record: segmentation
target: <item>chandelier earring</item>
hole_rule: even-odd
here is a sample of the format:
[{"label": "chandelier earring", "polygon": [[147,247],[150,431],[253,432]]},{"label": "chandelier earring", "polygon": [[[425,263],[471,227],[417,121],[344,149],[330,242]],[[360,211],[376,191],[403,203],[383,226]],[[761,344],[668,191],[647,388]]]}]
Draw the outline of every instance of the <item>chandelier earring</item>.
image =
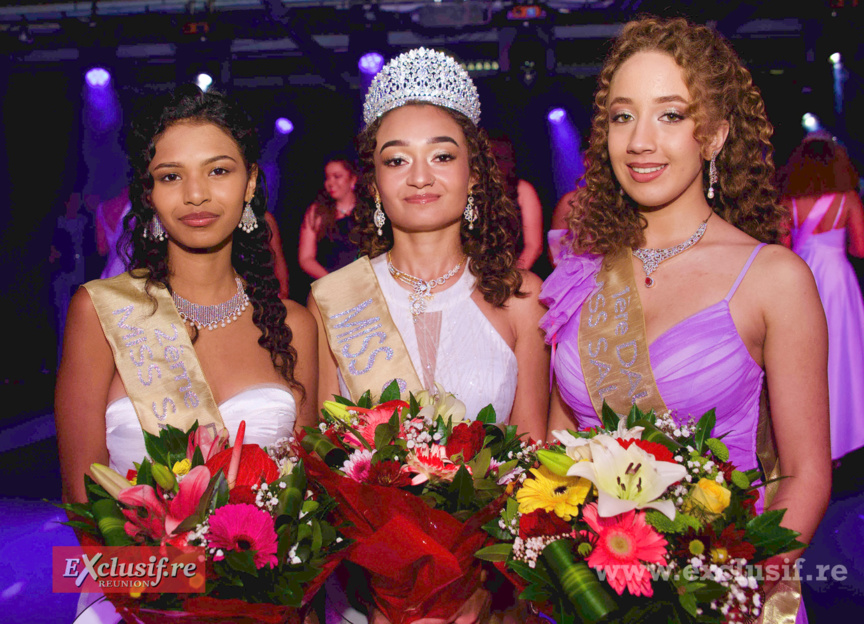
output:
[{"label": "chandelier earring", "polygon": [[151,220],[144,230],[144,238],[150,237],[152,240],[160,242],[164,241],[166,236],[165,230],[161,221],[157,214],[155,212]]},{"label": "chandelier earring", "polygon": [[718,183],[719,178],[716,163],[717,152],[715,151],[712,156],[709,166],[709,186],[706,194],[708,199],[713,199],[715,195],[714,185]]},{"label": "chandelier earring", "polygon": [[382,229],[386,222],[386,216],[382,208],[380,197],[376,190],[375,197],[375,209],[373,217],[374,224],[377,228],[377,234],[379,237],[383,236],[383,231]]},{"label": "chandelier earring", "polygon": [[468,223],[468,230],[474,230],[474,224],[478,218],[477,210],[474,205],[474,195],[469,193],[467,200],[467,203],[463,212],[463,217]]},{"label": "chandelier earring", "polygon": [[240,229],[248,234],[258,227],[258,221],[251,206],[251,201],[245,203],[245,205],[238,227]]}]

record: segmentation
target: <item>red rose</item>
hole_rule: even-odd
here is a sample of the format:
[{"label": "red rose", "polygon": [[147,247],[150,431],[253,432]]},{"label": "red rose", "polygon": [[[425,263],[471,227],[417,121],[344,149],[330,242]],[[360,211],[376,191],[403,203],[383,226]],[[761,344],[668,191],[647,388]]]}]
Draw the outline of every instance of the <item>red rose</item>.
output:
[{"label": "red rose", "polygon": [[388,461],[373,462],[370,467],[369,471],[364,483],[388,487],[405,487],[411,484],[411,479],[409,475],[402,470],[402,466],[398,461],[386,460]]},{"label": "red rose", "polygon": [[[253,444],[243,444],[242,448],[238,472],[235,482],[235,486],[246,486],[259,485],[263,482],[270,483],[278,478],[280,474],[279,468],[260,446]],[[206,462],[206,466],[214,476],[221,469],[227,478],[228,469],[231,461],[233,448],[227,448]]]},{"label": "red rose", "polygon": [[638,439],[630,439],[626,440],[618,438],[617,441],[625,449],[635,443],[637,446],[653,456],[658,461],[662,461],[672,463],[676,463],[672,453],[667,447],[659,443]]},{"label": "red rose", "polygon": [[446,455],[451,458],[461,452],[465,462],[469,461],[482,449],[485,438],[485,429],[483,423],[479,421],[474,421],[469,424],[461,423],[455,426],[446,445]]},{"label": "red rose", "polygon": [[528,538],[535,537],[562,535],[569,535],[572,531],[571,526],[559,517],[542,509],[538,509],[530,513],[522,514],[519,524],[519,537],[524,540]]}]

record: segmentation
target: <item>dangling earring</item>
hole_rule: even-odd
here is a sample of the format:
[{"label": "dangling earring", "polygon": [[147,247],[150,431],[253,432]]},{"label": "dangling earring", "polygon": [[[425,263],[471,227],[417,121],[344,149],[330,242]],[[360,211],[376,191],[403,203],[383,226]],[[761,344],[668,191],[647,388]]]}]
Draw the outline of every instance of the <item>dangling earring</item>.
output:
[{"label": "dangling earring", "polygon": [[246,203],[239,223],[237,227],[248,234],[258,227],[258,221],[252,209],[251,201]]},{"label": "dangling earring", "polygon": [[716,158],[717,152],[715,151],[712,156],[709,166],[709,187],[706,194],[708,199],[713,199],[715,195],[714,185],[718,183],[718,174],[716,164]]},{"label": "dangling earring", "polygon": [[145,227],[144,234],[144,238],[150,237],[152,240],[160,242],[164,241],[166,234],[162,223],[158,216],[155,212],[149,224]]},{"label": "dangling earring", "polygon": [[619,187],[619,196],[624,197],[625,193],[623,187]]},{"label": "dangling earring", "polygon": [[373,217],[374,224],[377,228],[377,234],[379,237],[384,235],[382,229],[386,222],[386,215],[382,209],[380,197],[377,191],[375,193],[375,206],[376,206]]},{"label": "dangling earring", "polygon": [[474,195],[469,193],[467,200],[467,203],[463,212],[463,217],[468,223],[468,229],[473,231],[474,227],[474,223],[478,217],[477,211],[474,206]]}]

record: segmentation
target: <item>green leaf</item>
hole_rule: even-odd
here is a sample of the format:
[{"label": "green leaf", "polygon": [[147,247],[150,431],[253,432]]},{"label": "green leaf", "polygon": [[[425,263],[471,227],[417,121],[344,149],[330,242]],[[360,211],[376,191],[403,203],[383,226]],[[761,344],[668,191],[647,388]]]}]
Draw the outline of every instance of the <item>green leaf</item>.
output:
[{"label": "green leaf", "polygon": [[408,399],[409,407],[409,413],[412,418],[417,416],[420,410],[420,407],[413,393],[409,393],[409,401]]},{"label": "green leaf", "polygon": [[637,421],[645,419],[645,414],[636,406],[638,405],[633,404],[629,413],[628,412],[626,428],[633,428],[636,424]]},{"label": "green leaf", "polygon": [[694,618],[698,616],[697,609],[697,601],[694,595],[690,593],[684,593],[679,595],[679,601],[681,605],[688,613],[694,617]]},{"label": "green leaf", "polygon": [[471,468],[475,481],[479,481],[484,479],[488,471],[492,456],[489,448],[483,448],[468,464]]},{"label": "green leaf", "polygon": [[366,409],[372,408],[372,402],[371,393],[368,389],[360,398],[357,403],[357,406]]},{"label": "green leaf", "polygon": [[545,602],[552,597],[551,588],[543,587],[537,584],[532,584],[527,586],[519,596],[519,599],[536,602]]},{"label": "green leaf", "polygon": [[496,414],[493,406],[490,404],[485,407],[481,409],[477,416],[476,420],[477,420],[485,424],[496,424]]},{"label": "green leaf", "polygon": [[206,464],[205,463],[202,452],[200,447],[195,447],[192,460],[191,461],[191,465],[190,469]]},{"label": "green leaf", "polygon": [[225,551],[225,560],[230,568],[242,572],[249,574],[258,577],[258,571],[254,563],[254,554],[250,551]]},{"label": "green leaf", "polygon": [[100,532],[95,528],[93,524],[86,522],[70,520],[66,521],[60,522],[60,524],[94,535],[101,538]]},{"label": "green leaf", "polygon": [[513,545],[508,543],[499,543],[480,549],[475,553],[475,557],[487,561],[506,561],[512,552]]},{"label": "green leaf", "polygon": [[314,521],[311,523],[312,531],[312,537],[311,548],[314,553],[320,550],[322,546],[323,540],[320,523],[318,521]]},{"label": "green leaf", "polygon": [[674,454],[678,452],[683,446],[675,440],[664,433],[648,420],[638,420],[634,425],[644,427],[642,434],[642,439],[648,441],[655,442],[663,445]]},{"label": "green leaf", "polygon": [[165,442],[159,437],[155,436],[147,431],[143,431],[145,443],[145,447],[147,454],[152,460],[166,465],[169,461],[168,453]]},{"label": "green leaf", "polygon": [[612,431],[617,430],[620,419],[618,415],[604,400],[601,411],[602,422],[605,429]]},{"label": "green leaf", "polygon": [[746,528],[745,539],[757,548],[757,556],[761,559],[804,546],[796,539],[800,534],[790,529],[780,526],[782,520],[786,510],[782,509],[768,510],[747,522]]},{"label": "green leaf", "polygon": [[[330,463],[334,461],[339,465],[347,459],[347,455],[344,450],[335,445],[332,441],[317,430],[313,428],[307,428],[307,432],[301,442],[304,449],[308,452],[316,455],[330,465],[335,465]],[[330,462],[327,461],[329,456]]]},{"label": "green leaf", "polygon": [[463,464],[457,471],[448,490],[457,494],[456,502],[458,509],[468,509],[472,507],[475,491],[473,485],[473,478]]},{"label": "green leaf", "polygon": [[388,385],[381,394],[380,399],[380,403],[384,403],[393,400],[399,400],[401,397],[401,392],[398,385],[397,381],[393,380]]},{"label": "green leaf", "polygon": [[706,441],[706,445],[715,457],[722,462],[727,462],[729,459],[729,452],[728,448],[720,439],[711,437]]},{"label": "green leaf", "polygon": [[712,407],[709,411],[702,415],[696,425],[694,437],[694,447],[697,453],[702,454],[705,445],[705,441],[710,437],[716,423],[716,418],[715,411]]},{"label": "green leaf", "polygon": [[731,475],[731,479],[734,485],[741,489],[745,490],[749,488],[751,484],[750,479],[746,475],[746,474],[738,470],[733,470]]},{"label": "green leaf", "polygon": [[152,475],[152,465],[150,460],[145,458],[141,463],[137,472],[136,481],[136,485],[148,485],[155,488],[156,486],[155,480]]}]

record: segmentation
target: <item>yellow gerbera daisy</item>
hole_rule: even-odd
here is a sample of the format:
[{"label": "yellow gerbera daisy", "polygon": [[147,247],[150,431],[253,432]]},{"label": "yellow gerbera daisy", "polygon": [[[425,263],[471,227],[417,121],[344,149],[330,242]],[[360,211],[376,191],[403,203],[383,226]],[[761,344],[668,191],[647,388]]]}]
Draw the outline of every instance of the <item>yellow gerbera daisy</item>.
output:
[{"label": "yellow gerbera daisy", "polygon": [[573,516],[578,514],[580,504],[584,501],[592,486],[591,482],[581,477],[569,477],[556,475],[543,466],[538,469],[530,469],[534,479],[526,479],[516,494],[516,498],[519,503],[519,512],[524,513],[530,513],[538,509],[542,509],[548,512],[553,512],[564,520],[569,521]]}]

